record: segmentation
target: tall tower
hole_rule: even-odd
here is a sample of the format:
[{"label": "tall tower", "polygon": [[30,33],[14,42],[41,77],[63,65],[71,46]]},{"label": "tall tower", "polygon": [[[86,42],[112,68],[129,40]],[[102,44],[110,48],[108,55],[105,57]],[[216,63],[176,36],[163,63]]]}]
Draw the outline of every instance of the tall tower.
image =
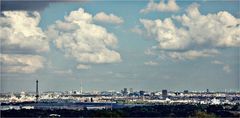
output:
[{"label": "tall tower", "polygon": [[163,90],[162,91],[162,96],[165,100],[168,96],[168,93],[166,89],[165,89]]},{"label": "tall tower", "polygon": [[80,82],[81,89],[80,87],[80,93],[83,94],[83,90],[82,79]]},{"label": "tall tower", "polygon": [[38,84],[38,80],[36,80],[36,97],[35,95],[36,99],[36,102],[38,102],[39,97]]}]

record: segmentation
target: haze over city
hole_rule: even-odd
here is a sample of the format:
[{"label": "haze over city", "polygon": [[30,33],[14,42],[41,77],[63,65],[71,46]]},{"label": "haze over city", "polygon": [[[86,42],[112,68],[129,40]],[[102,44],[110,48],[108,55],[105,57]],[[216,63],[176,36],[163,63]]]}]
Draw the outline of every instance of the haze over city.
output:
[{"label": "haze over city", "polygon": [[165,89],[179,91],[187,90],[194,91],[204,91],[208,89],[212,91],[239,91],[239,72],[240,60],[239,56],[240,38],[240,13],[238,0],[225,0],[221,1],[201,0],[179,1],[172,0],[163,2],[157,1],[140,1],[136,0],[104,1],[93,0],[73,1],[69,2],[64,0],[60,2],[55,1],[21,2],[20,3],[3,0],[1,7],[0,29],[1,49],[1,92],[10,92],[35,91],[35,81],[39,79],[39,91],[57,91],[80,90],[82,81],[83,91],[121,90],[124,88],[132,88],[135,90],[145,90],[152,91]]}]

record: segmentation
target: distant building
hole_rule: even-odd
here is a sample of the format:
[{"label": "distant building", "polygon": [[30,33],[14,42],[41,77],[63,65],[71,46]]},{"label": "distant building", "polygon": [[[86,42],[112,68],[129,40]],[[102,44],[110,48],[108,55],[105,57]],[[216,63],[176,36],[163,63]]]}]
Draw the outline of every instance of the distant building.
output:
[{"label": "distant building", "polygon": [[207,89],[206,92],[209,93],[209,89]]},{"label": "distant building", "polygon": [[122,93],[124,96],[128,95],[128,93],[127,88],[124,88],[122,92]]},{"label": "distant building", "polygon": [[91,102],[94,102],[93,98],[91,98]]},{"label": "distant building", "polygon": [[140,96],[144,96],[145,92],[146,91],[139,91]]},{"label": "distant building", "polygon": [[132,93],[133,93],[133,88],[130,88],[129,92]]},{"label": "distant building", "polygon": [[184,90],[183,92],[184,94],[188,94],[190,92],[188,90]]},{"label": "distant building", "polygon": [[162,90],[162,96],[163,98],[167,98],[168,94],[167,90],[163,89],[165,90]]},{"label": "distant building", "polygon": [[178,96],[180,95],[180,92],[175,92],[175,95]]}]

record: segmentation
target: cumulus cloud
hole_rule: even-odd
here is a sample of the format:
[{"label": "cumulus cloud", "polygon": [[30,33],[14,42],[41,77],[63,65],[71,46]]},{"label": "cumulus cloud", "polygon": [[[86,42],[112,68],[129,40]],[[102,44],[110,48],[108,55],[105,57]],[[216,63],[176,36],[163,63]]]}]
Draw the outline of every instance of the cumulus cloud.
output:
[{"label": "cumulus cloud", "polygon": [[0,61],[2,65],[2,70],[3,72],[16,73],[33,73],[40,69],[42,69],[44,66],[44,64],[43,64],[45,60],[43,57],[36,55],[30,55],[12,54],[1,54]]},{"label": "cumulus cloud", "polygon": [[227,73],[230,73],[232,71],[230,65],[224,63],[224,62],[217,60],[215,60],[211,62],[212,64],[221,65],[222,65],[222,70]]},{"label": "cumulus cloud", "polygon": [[[192,4],[186,11],[186,13],[181,16],[174,16],[171,18],[167,18],[163,20],[159,19],[156,20],[140,19],[140,21],[143,25],[146,31],[148,36],[154,39],[159,43],[156,45],[157,49],[165,50],[164,53],[168,53],[169,57],[178,58],[181,60],[190,59],[194,59],[198,57],[208,57],[212,53],[214,55],[218,54],[216,49],[214,51],[211,49],[215,49],[225,47],[236,47],[240,46],[240,30],[239,26],[240,22],[240,19],[236,18],[226,11],[221,11],[214,14],[210,13],[206,15],[202,15],[198,9],[199,5],[197,4]],[[208,54],[209,52],[204,51],[205,49],[213,51]],[[175,25],[174,21],[178,22],[178,26]]]},{"label": "cumulus cloud", "polygon": [[240,23],[240,19],[235,17],[228,12],[226,11],[221,11],[215,14],[211,14],[203,15],[200,12],[198,8],[200,6],[197,4],[193,4],[186,10],[187,14],[180,16],[172,17],[175,19],[179,22],[181,23],[184,28],[188,33],[189,37],[189,41],[191,38],[194,42],[192,43],[197,43],[201,45],[208,45],[216,47],[235,47],[240,46],[240,26],[239,28]]},{"label": "cumulus cloud", "polygon": [[49,45],[45,35],[41,29],[38,25],[40,21],[40,14],[37,12],[16,11],[15,11],[3,11],[0,20],[0,34],[1,46],[3,50],[10,50],[14,49],[16,50],[21,49],[25,49],[38,52],[45,52],[49,50]]},{"label": "cumulus cloud", "polygon": [[77,67],[77,69],[90,69],[92,67],[90,65],[78,64]]},{"label": "cumulus cloud", "polygon": [[0,20],[0,28],[1,54],[0,61],[2,65],[2,72],[13,73],[33,73],[44,67],[44,64],[45,60],[43,56],[37,55],[40,53],[49,51],[49,43],[46,37],[46,36],[40,27],[38,26],[40,21],[40,15],[38,12],[16,11],[3,11]]},{"label": "cumulus cloud", "polygon": [[148,61],[143,64],[151,66],[156,66],[160,64],[157,62],[152,61]]},{"label": "cumulus cloud", "polygon": [[95,21],[100,22],[114,24],[122,24],[124,21],[122,18],[113,14],[107,14],[103,12],[99,12],[101,13],[97,13],[93,18]]},{"label": "cumulus cloud", "polygon": [[164,0],[162,0],[158,3],[155,3],[154,0],[150,0],[148,4],[145,8],[140,10],[140,13],[147,13],[155,11],[166,12],[175,12],[179,10],[180,9],[176,2],[174,1],[176,0],[168,0],[167,4],[166,2],[165,4]]},{"label": "cumulus cloud", "polygon": [[67,16],[65,16],[65,20],[63,21],[56,21],[56,23],[50,26],[46,32],[47,36],[53,41],[56,47],[64,53],[66,57],[69,57],[74,58],[77,62],[82,63],[91,63],[95,64],[104,63],[109,63],[120,62],[121,60],[120,54],[114,50],[116,47],[118,41],[115,35],[111,33],[107,32],[107,30],[103,27],[94,24],[93,21],[93,16],[90,14],[85,12],[84,9],[80,8],[79,10],[73,11]]},{"label": "cumulus cloud", "polygon": [[[158,47],[162,49],[185,49],[197,44],[197,45],[213,47],[233,47],[240,46],[240,30],[239,26],[240,22],[240,19],[236,18],[229,13],[225,11],[221,11],[216,14],[201,15],[198,9],[198,5],[194,4],[188,8],[187,13],[181,16],[175,16],[172,18],[167,18],[163,20],[158,19],[154,20],[140,19],[140,21],[144,26],[148,34],[154,37],[159,43]],[[173,23],[173,19],[177,20],[181,25],[179,28]]]},{"label": "cumulus cloud", "polygon": [[170,18],[168,18],[164,20],[163,21],[159,19],[157,20],[152,20],[140,19],[140,21],[144,26],[147,32],[147,35],[152,37],[159,42],[158,47],[162,49],[182,49],[186,47],[189,43],[187,31],[186,31],[183,29],[179,29],[175,26]]},{"label": "cumulus cloud", "polygon": [[92,21],[92,15],[88,13],[85,12],[84,9],[80,8],[79,9],[75,11],[71,11],[69,15],[64,17],[66,21],[70,22],[71,23],[81,24],[81,22],[91,23]]}]

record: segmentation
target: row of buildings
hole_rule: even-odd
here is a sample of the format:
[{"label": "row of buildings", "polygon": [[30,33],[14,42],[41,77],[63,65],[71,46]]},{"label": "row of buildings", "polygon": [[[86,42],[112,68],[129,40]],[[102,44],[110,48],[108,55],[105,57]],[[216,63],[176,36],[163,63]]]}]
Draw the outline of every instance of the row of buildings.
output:
[{"label": "row of buildings", "polygon": [[48,92],[36,93],[32,92],[10,93],[1,93],[0,100],[1,103],[19,102],[34,101],[45,101],[49,100],[49,101],[53,100],[57,101],[70,100],[77,102],[110,102],[115,101],[113,102],[118,102],[120,101],[124,103],[127,102],[137,103],[138,102],[148,102],[146,101],[155,102],[159,101],[158,102],[162,101],[163,102],[168,100],[173,101],[182,101],[182,100],[191,102],[198,101],[202,103],[204,103],[201,101],[210,101],[213,99],[224,101],[228,101],[234,103],[235,103],[239,102],[240,96],[240,92],[190,92],[186,90],[179,92],[173,91],[169,91],[165,89],[161,91],[154,91],[152,92],[140,90],[141,91],[134,91],[131,88],[129,92],[127,88],[122,89],[124,90],[118,91],[111,91],[89,92],[70,91],[60,92]]}]

